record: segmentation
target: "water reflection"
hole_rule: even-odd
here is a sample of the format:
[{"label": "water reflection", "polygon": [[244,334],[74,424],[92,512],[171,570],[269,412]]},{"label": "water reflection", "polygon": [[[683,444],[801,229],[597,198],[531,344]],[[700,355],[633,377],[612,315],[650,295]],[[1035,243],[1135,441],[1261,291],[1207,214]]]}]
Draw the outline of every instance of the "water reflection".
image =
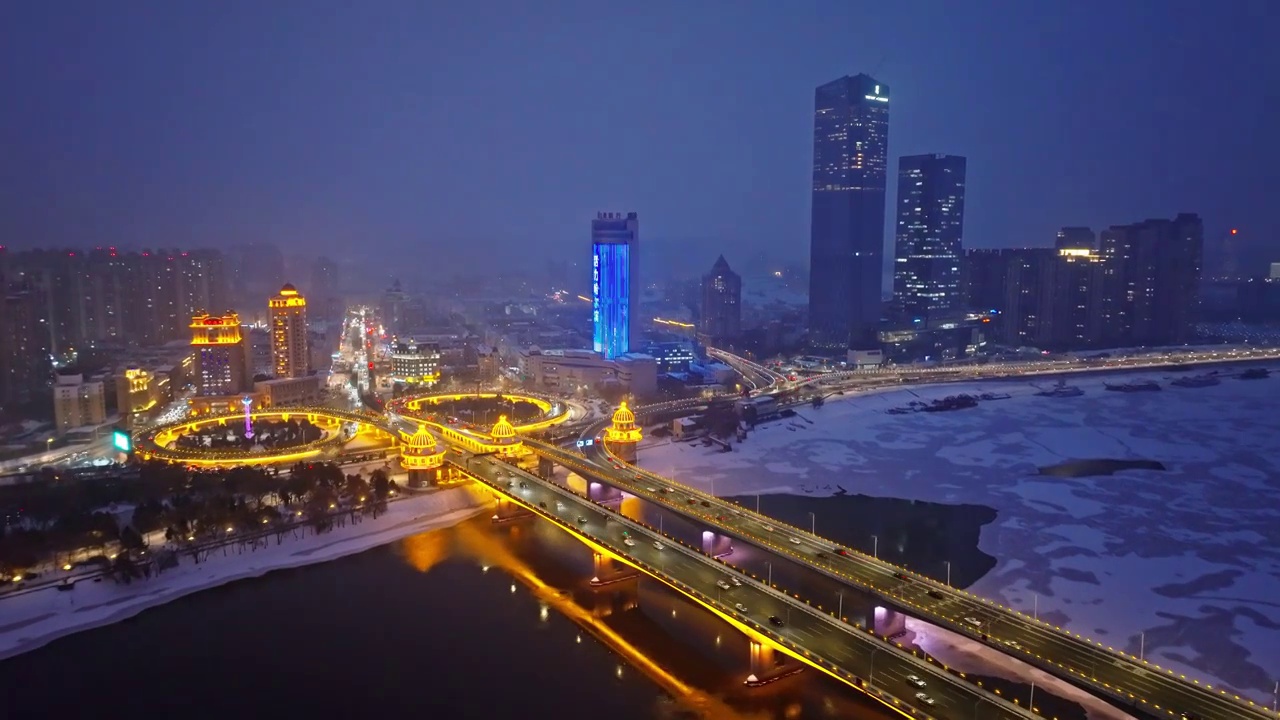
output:
[{"label": "water reflection", "polygon": [[[539,625],[547,625],[552,612],[577,626],[572,642],[582,644],[584,633],[617,654],[625,664],[615,665],[614,678],[623,679],[627,668],[635,670],[674,701],[662,714],[671,716],[758,720],[777,718],[888,718],[892,714],[827,678],[808,673],[762,689],[748,690],[741,685],[748,672],[748,642],[711,614],[654,581],[636,580],[610,591],[591,590],[584,581],[592,575],[590,550],[557,528],[532,520],[498,526],[480,518],[449,529],[411,538],[403,543],[403,556],[413,568],[426,572],[449,552],[473,562],[484,572],[500,571],[512,579],[511,593],[521,588],[539,602]],[[643,510],[639,502],[629,499],[623,502],[623,513],[637,518]]]}]

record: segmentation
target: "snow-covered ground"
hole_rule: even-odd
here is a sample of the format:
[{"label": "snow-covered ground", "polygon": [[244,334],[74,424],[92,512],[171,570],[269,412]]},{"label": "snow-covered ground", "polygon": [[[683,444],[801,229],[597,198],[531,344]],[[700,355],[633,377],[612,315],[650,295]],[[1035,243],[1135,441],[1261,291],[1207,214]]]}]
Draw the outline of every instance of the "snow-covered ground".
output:
[{"label": "snow-covered ground", "polygon": [[[797,491],[802,486],[843,485],[850,493],[938,502],[983,504],[998,510],[997,520],[983,528],[979,546],[999,563],[970,590],[1045,619],[1191,677],[1235,688],[1269,707],[1280,664],[1280,377],[1249,381],[1225,378],[1217,387],[1175,388],[1167,381],[1192,374],[1156,371],[1120,377],[1075,377],[1069,381],[1087,394],[1073,398],[1036,397],[1049,380],[935,385],[830,399],[824,408],[799,411],[815,423],[783,420],[758,429],[728,454],[698,445],[659,443],[641,445],[639,459],[646,468],[723,495]],[[1108,477],[1062,478],[1038,475],[1037,467],[1086,458],[1156,460],[1168,470],[1127,470]],[[983,402],[977,408],[938,413],[886,414],[885,409],[961,393],[1011,393],[1010,399]],[[1103,381],[1159,380],[1162,392],[1104,392]]]},{"label": "snow-covered ground", "polygon": [[322,562],[353,554],[421,532],[457,523],[489,508],[489,496],[478,489],[463,486],[390,502],[387,513],[317,535],[311,534],[295,538],[288,532],[278,546],[273,535],[265,547],[238,552],[236,546],[230,546],[226,555],[217,549],[198,565],[185,555],[178,566],[150,579],[126,585],[106,582],[81,581],[72,591],[64,592],[51,588],[0,598],[0,659],[27,652],[68,634],[124,620],[150,608],[198,591],[241,579],[260,576],[270,571]]}]

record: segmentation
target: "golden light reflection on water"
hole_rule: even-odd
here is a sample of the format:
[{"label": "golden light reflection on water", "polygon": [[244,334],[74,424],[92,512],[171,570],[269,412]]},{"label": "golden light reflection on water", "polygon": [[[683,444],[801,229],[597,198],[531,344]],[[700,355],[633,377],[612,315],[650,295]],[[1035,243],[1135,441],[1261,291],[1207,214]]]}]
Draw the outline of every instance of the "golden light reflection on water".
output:
[{"label": "golden light reflection on water", "polygon": [[[474,559],[485,568],[498,568],[523,585],[540,601],[540,619],[545,619],[548,608],[567,618],[620,656],[684,707],[701,717],[730,720],[765,720],[771,716],[766,712],[745,712],[731,706],[723,699],[689,685],[663,668],[659,661],[641,650],[586,609],[574,602],[572,594],[549,585],[536,575],[532,567],[510,551],[501,538],[494,535],[488,527],[472,522],[465,522],[452,528],[433,531],[405,539],[401,544],[401,554],[411,566],[424,573],[452,554]],[[621,678],[622,666],[617,666],[615,674]],[[520,528],[511,528],[512,533]]]},{"label": "golden light reflection on water", "polygon": [[426,572],[440,562],[448,558],[451,553],[451,546],[450,533],[439,531],[434,531],[407,537],[397,546],[400,553],[413,568],[421,572]]}]

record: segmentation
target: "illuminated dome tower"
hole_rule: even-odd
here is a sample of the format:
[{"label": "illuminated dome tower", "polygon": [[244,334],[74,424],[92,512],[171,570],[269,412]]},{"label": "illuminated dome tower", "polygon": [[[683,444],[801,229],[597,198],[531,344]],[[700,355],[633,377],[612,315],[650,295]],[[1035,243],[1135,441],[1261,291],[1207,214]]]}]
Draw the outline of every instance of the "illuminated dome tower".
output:
[{"label": "illuminated dome tower", "polygon": [[413,487],[421,487],[428,484],[433,477],[439,479],[445,450],[438,446],[436,440],[424,425],[420,425],[416,433],[406,440],[401,453],[401,464],[409,473],[409,485]]},{"label": "illuminated dome tower", "polygon": [[626,402],[622,402],[612,418],[612,424],[605,432],[606,447],[620,459],[628,463],[636,463],[636,446],[642,438],[641,430],[635,425],[635,416],[629,409]]},{"label": "illuminated dome tower", "polygon": [[521,439],[516,434],[515,428],[507,419],[506,415],[501,415],[498,420],[492,427],[489,434],[494,444],[498,446],[497,454],[505,456],[513,456],[522,443]]}]

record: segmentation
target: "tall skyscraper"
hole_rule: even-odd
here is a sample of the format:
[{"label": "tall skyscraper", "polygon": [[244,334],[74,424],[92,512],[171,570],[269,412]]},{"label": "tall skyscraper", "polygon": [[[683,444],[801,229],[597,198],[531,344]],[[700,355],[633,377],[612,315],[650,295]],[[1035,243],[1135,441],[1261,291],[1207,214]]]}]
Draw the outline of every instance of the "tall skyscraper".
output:
[{"label": "tall skyscraper", "polygon": [[593,269],[593,350],[611,359],[626,353],[639,344],[639,324],[632,321],[638,309],[640,286],[638,279],[638,217],[636,212],[625,213],[599,213],[592,223]]},{"label": "tall skyscraper", "polygon": [[273,371],[276,378],[295,378],[307,376],[309,370],[308,339],[306,300],[293,285],[286,283],[278,294],[269,301]]},{"label": "tall skyscraper", "polygon": [[894,269],[894,301],[909,318],[921,318],[961,309],[960,279],[965,191],[966,159],[962,156],[930,154],[900,157],[899,164]]},{"label": "tall skyscraper", "polygon": [[809,318],[811,347],[820,352],[842,354],[849,347],[873,347],[881,309],[889,103],[889,87],[864,74],[842,77],[815,90],[813,179],[811,221]]},{"label": "tall skyscraper", "polygon": [[731,269],[724,257],[720,255],[709,273],[703,276],[701,290],[702,298],[699,321],[699,332],[712,341],[717,341],[736,338],[740,335],[741,323],[741,277]]},{"label": "tall skyscraper", "polygon": [[199,395],[209,397],[230,396],[246,391],[249,387],[250,376],[247,368],[248,356],[242,333],[239,316],[232,311],[220,316],[216,316],[203,313],[194,315],[190,320],[191,344],[195,349],[197,389]]}]

